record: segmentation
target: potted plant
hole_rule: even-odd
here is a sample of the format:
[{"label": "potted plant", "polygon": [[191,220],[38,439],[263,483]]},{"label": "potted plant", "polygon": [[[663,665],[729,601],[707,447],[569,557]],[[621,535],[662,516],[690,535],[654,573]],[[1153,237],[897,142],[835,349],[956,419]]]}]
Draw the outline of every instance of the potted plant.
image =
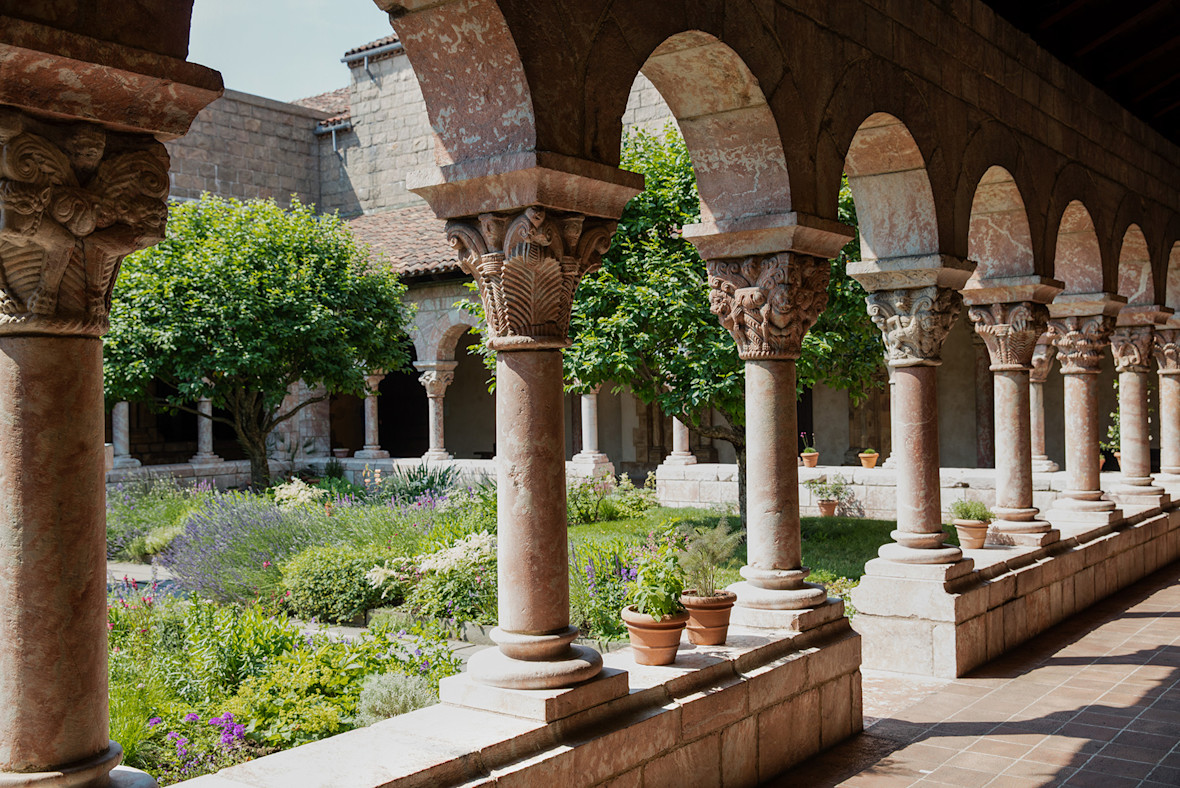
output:
[{"label": "potted plant", "polygon": [[957,500],[952,503],[949,508],[961,547],[968,549],[978,549],[984,547],[988,530],[988,526],[993,518],[993,514],[983,502],[971,500]]},{"label": "potted plant", "polygon": [[837,474],[831,474],[825,480],[815,479],[807,481],[803,484],[817,499],[817,504],[821,517],[831,517],[835,515],[839,506],[848,502],[852,499],[852,490],[844,476]]},{"label": "potted plant", "polygon": [[632,604],[622,609],[622,617],[629,633],[636,663],[644,665],[666,665],[674,662],[681,636],[689,617],[679,600],[684,587],[684,574],[677,555],[670,544],[665,543],[641,556],[639,560],[636,582],[630,596]]},{"label": "potted plant", "polygon": [[819,454],[813,444],[814,440],[814,432],[809,440],[807,432],[801,432],[800,437],[803,444],[801,455],[803,463],[806,467],[816,467],[818,464]]},{"label": "potted plant", "polygon": [[867,468],[874,468],[878,460],[879,455],[876,450],[870,447],[871,448],[866,448],[858,454],[862,467]]},{"label": "potted plant", "polygon": [[722,518],[714,529],[701,529],[691,536],[686,548],[679,554],[689,589],[681,593],[680,602],[688,613],[687,633],[690,643],[698,645],[722,645],[726,640],[732,608],[737,596],[731,591],[717,589],[717,571],[731,559],[741,539],[741,531],[730,532],[726,523],[726,518]]}]

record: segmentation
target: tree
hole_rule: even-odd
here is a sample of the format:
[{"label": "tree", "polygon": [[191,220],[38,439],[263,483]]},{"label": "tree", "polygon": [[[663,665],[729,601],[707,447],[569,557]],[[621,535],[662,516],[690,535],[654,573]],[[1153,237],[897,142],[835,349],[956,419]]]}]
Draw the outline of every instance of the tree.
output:
[{"label": "tree", "polygon": [[[704,261],[681,235],[682,225],[699,220],[699,200],[689,152],[679,132],[669,125],[662,136],[637,130],[625,138],[621,167],[646,175],[646,190],[628,203],[600,271],[585,278],[577,291],[571,323],[572,347],[565,353],[565,373],[578,389],[612,381],[626,386],[644,402],[656,402],[663,413],[677,417],[705,437],[727,441],[733,445],[739,462],[739,493],[744,512],[744,369],[731,336],[709,310],[709,291]],[[855,403],[876,385],[883,362],[879,334],[866,314],[864,290],[844,272],[846,261],[859,258],[859,242],[854,238],[832,263],[828,307],[805,338],[796,376],[800,391],[819,382],[847,390]],[[846,181],[840,193],[840,219],[855,227],[855,210]],[[708,417],[716,409],[727,423],[712,425]]]},{"label": "tree", "polygon": [[[214,415],[213,420],[231,424],[251,464],[252,485],[264,488],[269,482],[267,441],[274,429],[306,407],[335,393],[365,394],[365,375],[374,370],[397,371],[409,366],[409,344],[405,332],[410,312],[401,300],[406,289],[386,266],[371,266],[367,250],[358,247],[342,219],[315,214],[314,207],[295,202],[285,211],[273,201],[241,201],[206,195],[199,201],[172,205],[165,241],[127,257],[115,289],[104,355],[105,388],[108,401],[145,401],[157,409],[198,413],[195,400],[206,397],[229,416]],[[279,412],[290,387],[301,380],[321,392]],[[152,396],[153,379],[169,384],[173,393]]]}]

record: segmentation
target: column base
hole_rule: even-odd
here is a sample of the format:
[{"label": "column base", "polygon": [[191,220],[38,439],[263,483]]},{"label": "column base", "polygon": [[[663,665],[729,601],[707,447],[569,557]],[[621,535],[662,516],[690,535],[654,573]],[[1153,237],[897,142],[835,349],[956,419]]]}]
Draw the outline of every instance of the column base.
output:
[{"label": "column base", "polygon": [[1069,524],[1100,525],[1110,524],[1122,519],[1123,514],[1113,501],[1102,499],[1101,491],[1063,491],[1061,495],[1054,503],[1053,508],[1044,514],[1045,518],[1055,525],[1061,523]]},{"label": "column base", "polygon": [[120,765],[111,772],[109,788],[158,788],[158,783],[151,775],[138,769],[131,767]]},{"label": "column base", "polygon": [[444,449],[431,449],[422,456],[422,460],[425,462],[448,462],[454,459],[453,455],[452,455]]},{"label": "column base", "polygon": [[1154,477],[1154,483],[1158,486],[1163,488],[1173,499],[1180,498],[1180,474],[1174,474],[1165,471],[1164,473],[1158,474]]},{"label": "column base", "polygon": [[141,461],[133,457],[127,456],[123,456],[119,457],[115,457],[112,465],[113,469],[120,470],[133,469],[141,467]]},{"label": "column base", "polygon": [[568,688],[593,678],[602,670],[602,656],[596,651],[585,646],[571,645],[580,632],[570,625],[561,632],[537,635],[507,631],[497,627],[492,630],[491,638],[499,647],[482,651],[473,656],[468,663],[468,674],[479,683],[504,689],[531,690]]},{"label": "column base", "polygon": [[[475,679],[468,672],[442,679],[439,686],[439,697],[443,704],[474,709],[549,723],[572,716],[588,709],[626,696],[629,691],[628,673],[624,670],[605,668],[592,678],[570,688],[538,689],[526,690],[490,686]],[[490,649],[475,654],[471,662],[482,655],[496,650]]]},{"label": "column base", "polygon": [[605,454],[600,452],[587,453],[581,452],[573,456],[570,462],[570,470],[579,477],[592,478],[605,476],[614,477],[614,467]]},{"label": "column base", "polygon": [[[730,625],[759,629],[785,630],[799,632],[807,631],[839,619],[844,615],[844,604],[842,599],[831,597],[810,608],[785,610],[745,607],[737,603],[731,611]],[[735,586],[730,586],[729,590],[735,590]],[[736,586],[747,585],[739,582]]]},{"label": "column base", "polygon": [[[989,529],[985,546],[1019,546],[1042,547],[1060,541],[1060,531],[1052,528],[1048,522],[1043,522],[1046,530],[1038,532],[1016,532],[1000,531]],[[994,528],[997,523],[992,523]]]},{"label": "column base", "polygon": [[1033,457],[1031,468],[1034,473],[1057,473],[1061,468],[1054,462],[1044,456],[1039,457]]},{"label": "column base", "polygon": [[386,459],[390,457],[390,453],[388,451],[377,449],[367,449],[367,448],[354,452],[353,457],[357,459]]},{"label": "column base", "polygon": [[[140,788],[139,784],[116,782],[116,775],[111,773],[123,758],[123,748],[116,742],[110,741],[108,749],[91,758],[48,771],[38,772],[16,773],[0,771],[0,785],[4,788],[83,788],[94,785],[103,785],[110,774],[110,785],[119,787],[128,786]],[[153,779],[149,784],[154,788],[156,784]],[[148,784],[144,784],[142,788],[147,788]]]},{"label": "column base", "polygon": [[729,585],[726,589],[738,595],[733,610],[746,609],[787,613],[811,609],[823,605],[827,598],[826,589],[821,585],[803,582],[799,583],[798,587],[785,589],[768,589],[749,582],[740,582]]},{"label": "column base", "polygon": [[698,460],[691,452],[673,452],[666,456],[662,464],[671,465],[686,465],[697,464]]},{"label": "column base", "polygon": [[1030,546],[1041,547],[1060,540],[1060,532],[1053,529],[1049,522],[1038,519],[1039,510],[1035,508],[1019,508],[993,507],[993,513],[997,516],[989,528],[986,545],[1007,546]]},{"label": "column base", "polygon": [[197,453],[190,458],[189,463],[199,465],[210,464],[222,462],[222,458],[214,453],[202,454],[204,453]]},{"label": "column base", "polygon": [[1162,487],[1152,485],[1144,487],[1128,485],[1121,485],[1110,491],[1110,497],[1120,505],[1139,508],[1161,508],[1168,505],[1172,499],[1168,492]]}]

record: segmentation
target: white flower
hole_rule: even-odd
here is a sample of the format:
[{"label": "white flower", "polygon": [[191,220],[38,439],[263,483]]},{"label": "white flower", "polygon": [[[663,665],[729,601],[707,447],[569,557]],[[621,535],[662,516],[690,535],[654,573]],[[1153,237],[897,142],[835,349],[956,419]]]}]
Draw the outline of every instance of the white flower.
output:
[{"label": "white flower", "polygon": [[290,508],[317,503],[327,496],[328,490],[310,486],[300,479],[295,478],[288,482],[278,485],[274,489],[274,498],[276,505],[282,508]]},{"label": "white flower", "polygon": [[469,567],[474,564],[490,562],[496,558],[496,537],[486,532],[480,532],[469,535],[451,547],[422,557],[419,565],[422,570],[443,572],[455,569]]}]

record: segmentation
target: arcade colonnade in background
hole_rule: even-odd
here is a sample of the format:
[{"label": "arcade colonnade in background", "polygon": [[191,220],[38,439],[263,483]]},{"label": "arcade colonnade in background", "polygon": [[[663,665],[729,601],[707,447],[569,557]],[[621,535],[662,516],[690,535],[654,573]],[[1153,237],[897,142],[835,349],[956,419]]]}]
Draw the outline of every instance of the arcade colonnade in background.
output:
[{"label": "arcade colonnade in background", "polygon": [[[764,4],[707,0],[683,6],[621,0],[608,4],[502,4],[485,0],[376,0],[393,22],[420,84],[437,138],[437,167],[406,179],[441,219],[462,265],[478,284],[497,365],[496,417],[499,525],[499,625],[488,648],[440,689],[445,705],[235,767],[194,786],[287,785],[347,767],[351,785],[474,779],[500,769],[531,782],[595,783],[626,775],[656,782],[658,771],[689,758],[752,785],[861,729],[860,664],[941,676],[959,675],[1180,555],[1180,519],[1145,461],[1145,384],[1153,358],[1170,374],[1176,362],[1173,308],[1180,293],[1180,151],[975,0],[956,4]],[[20,786],[101,785],[120,755],[107,726],[101,347],[107,301],[120,258],[162,237],[169,164],[160,140],[183,134],[197,111],[221,93],[219,75],[187,62],[188,3],[98,1],[85,12],[0,0],[4,79],[0,81],[3,225],[0,229],[0,518],[0,782]],[[666,99],[689,145],[701,194],[702,221],[684,231],[706,261],[712,309],[732,335],[746,367],[749,545],[734,618],[741,641],[667,674],[577,644],[569,619],[561,359],[577,282],[601,262],[625,203],[642,189],[642,178],[617,168],[626,95],[641,69]],[[894,380],[892,417],[897,479],[897,527],[855,591],[856,631],[801,563],[795,433],[795,363],[805,334],[826,305],[828,262],[852,235],[835,217],[842,174],[847,174],[859,214],[862,258],[848,269],[869,293],[867,312],[881,330]],[[965,552],[942,541],[936,378],[942,344],[964,302],[991,355],[996,395],[997,522],[992,536],[1008,550]],[[1031,371],[1046,334],[1065,374],[1068,489],[1048,513],[1031,506]],[[1119,362],[1125,485],[1109,497],[1099,488],[1095,372],[1108,345]],[[1171,374],[1161,380],[1165,451],[1173,452],[1179,416]],[[439,713],[447,719],[427,732],[420,721]],[[115,785],[141,779],[118,771]]]}]

